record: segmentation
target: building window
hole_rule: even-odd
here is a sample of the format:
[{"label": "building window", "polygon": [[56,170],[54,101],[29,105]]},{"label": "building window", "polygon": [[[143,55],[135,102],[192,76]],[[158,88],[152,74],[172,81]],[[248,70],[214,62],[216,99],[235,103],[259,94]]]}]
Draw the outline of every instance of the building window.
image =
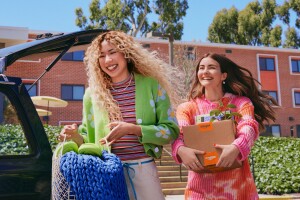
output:
[{"label": "building window", "polygon": [[272,96],[270,97],[274,97],[272,98],[277,102],[278,102],[278,98],[277,91],[263,91],[263,93]]},{"label": "building window", "polygon": [[[30,97],[37,96],[37,86],[35,83],[32,87],[32,84],[24,84],[24,85],[26,88],[30,96]],[[30,87],[30,91],[29,89]]]},{"label": "building window", "polygon": [[280,129],[280,125],[265,125],[266,130],[264,131],[266,132],[261,133],[261,136],[269,136],[280,137],[281,135]]},{"label": "building window", "polygon": [[145,48],[150,48],[150,44],[143,44],[141,45]]},{"label": "building window", "polygon": [[294,127],[294,132],[296,132],[297,137],[300,138],[300,125],[296,125],[295,129]]},{"label": "building window", "polygon": [[72,52],[66,53],[66,54],[62,56],[61,60],[66,61],[83,61],[84,55],[84,51],[74,51],[76,52]]},{"label": "building window", "polygon": [[196,55],[195,54],[194,47],[187,47],[186,56],[187,59],[190,60],[196,60]]},{"label": "building window", "polygon": [[259,58],[259,62],[260,70],[263,71],[275,71],[275,62],[274,58],[267,58],[261,57]]},{"label": "building window", "polygon": [[22,79],[22,81],[29,94],[31,97],[36,96],[38,96],[39,81],[33,85],[32,85],[35,81],[36,80],[28,79]]},{"label": "building window", "polygon": [[61,96],[63,100],[82,100],[83,98],[84,93],[85,89],[84,85],[62,85],[61,88]]},{"label": "building window", "polygon": [[293,60],[291,60],[292,66],[292,72],[295,73],[300,73],[300,60],[291,59]]},{"label": "building window", "polygon": [[300,91],[294,91],[294,98],[295,104],[296,106],[300,106]]}]

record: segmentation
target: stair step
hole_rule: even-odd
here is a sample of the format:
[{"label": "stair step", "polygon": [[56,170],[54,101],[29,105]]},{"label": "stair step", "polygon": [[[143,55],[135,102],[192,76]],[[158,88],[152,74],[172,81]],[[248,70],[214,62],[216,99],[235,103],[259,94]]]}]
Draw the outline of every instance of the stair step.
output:
[{"label": "stair step", "polygon": [[158,160],[155,160],[156,165],[159,166],[168,166],[173,165],[171,166],[175,165],[179,165],[174,162],[175,161],[168,160],[170,161],[160,160],[162,161]]},{"label": "stair step", "polygon": [[183,195],[185,190],[185,188],[177,188],[175,189],[164,189],[162,190],[164,195]]},{"label": "stair step", "polygon": [[[180,176],[180,172],[179,170],[177,171],[158,171],[158,173],[159,177],[163,177],[174,176]],[[186,171],[182,171],[181,174],[183,176],[187,176],[188,174],[188,172]]]},{"label": "stair step", "polygon": [[[170,166],[164,165],[159,165],[161,166],[157,166],[157,169],[160,171],[180,171],[180,166],[178,165],[168,165]],[[182,170],[183,172],[183,169]]]},{"label": "stair step", "polygon": [[161,183],[166,182],[179,182],[184,181],[182,182],[187,182],[187,176],[182,176],[180,180],[180,176],[169,176],[167,177],[159,177]]},{"label": "stair step", "polygon": [[166,160],[173,161],[175,163],[174,159],[172,159],[174,158],[168,155],[162,155],[160,159],[156,159],[159,160]]},{"label": "stair step", "polygon": [[174,188],[174,189],[177,188],[185,188],[187,183],[188,182],[165,182],[161,183],[161,185],[163,189]]},{"label": "stair step", "polygon": [[163,146],[163,148],[162,155],[160,159],[155,159],[155,162],[157,166],[159,178],[160,180],[163,192],[166,195],[183,195],[184,193],[188,178],[187,179],[188,171],[188,170],[175,162],[172,157],[171,153],[172,153],[171,145],[169,144]]}]

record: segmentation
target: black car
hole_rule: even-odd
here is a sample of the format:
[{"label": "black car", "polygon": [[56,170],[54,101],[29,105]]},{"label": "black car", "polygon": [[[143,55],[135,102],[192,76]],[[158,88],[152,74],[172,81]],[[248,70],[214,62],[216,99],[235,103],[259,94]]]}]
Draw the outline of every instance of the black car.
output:
[{"label": "black car", "polygon": [[84,50],[92,40],[105,30],[91,30],[87,31],[82,31],[66,34],[56,34],[58,35],[47,34],[39,35],[37,40],[30,42],[0,49],[0,146],[0,199],[51,199],[51,179],[52,151],[43,125],[27,90],[19,77],[10,77],[4,75],[7,68],[19,59],[34,57],[35,58],[42,58],[49,56],[57,55],[57,57],[53,60],[49,66],[40,66],[46,68],[45,71],[40,77],[51,69],[60,58],[67,52],[71,51]]}]

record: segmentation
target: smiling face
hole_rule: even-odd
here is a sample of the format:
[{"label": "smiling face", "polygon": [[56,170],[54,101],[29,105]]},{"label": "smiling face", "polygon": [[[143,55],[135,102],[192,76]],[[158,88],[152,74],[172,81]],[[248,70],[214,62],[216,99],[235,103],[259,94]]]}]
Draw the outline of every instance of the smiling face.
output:
[{"label": "smiling face", "polygon": [[107,41],[105,39],[101,44],[101,49],[99,59],[100,66],[103,71],[111,77],[113,83],[114,82],[120,82],[126,79],[129,75],[130,74],[127,65],[127,61],[125,58],[123,53],[118,51],[116,47]]},{"label": "smiling face", "polygon": [[226,79],[227,75],[227,73],[222,73],[221,70],[219,63],[213,59],[209,57],[207,57],[202,59],[199,65],[199,68],[197,73],[198,79],[201,85],[205,87],[207,89],[211,88],[215,89],[219,89],[222,88],[222,81]]}]

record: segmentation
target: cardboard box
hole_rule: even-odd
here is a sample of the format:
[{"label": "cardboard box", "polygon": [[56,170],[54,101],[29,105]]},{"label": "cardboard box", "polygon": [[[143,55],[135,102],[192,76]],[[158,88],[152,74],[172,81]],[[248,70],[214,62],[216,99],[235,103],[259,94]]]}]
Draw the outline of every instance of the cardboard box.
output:
[{"label": "cardboard box", "polygon": [[187,126],[183,127],[184,144],[188,147],[207,152],[203,155],[197,155],[199,160],[204,168],[204,170],[196,171],[200,173],[207,172],[216,172],[223,171],[243,166],[242,165],[242,162],[236,160],[232,166],[224,168],[216,167],[216,164],[221,153],[221,150],[214,147],[214,144],[221,144],[226,145],[230,144],[234,141],[235,137],[236,130],[235,125],[233,120],[221,120],[223,121],[206,122],[202,122],[195,125]]}]

